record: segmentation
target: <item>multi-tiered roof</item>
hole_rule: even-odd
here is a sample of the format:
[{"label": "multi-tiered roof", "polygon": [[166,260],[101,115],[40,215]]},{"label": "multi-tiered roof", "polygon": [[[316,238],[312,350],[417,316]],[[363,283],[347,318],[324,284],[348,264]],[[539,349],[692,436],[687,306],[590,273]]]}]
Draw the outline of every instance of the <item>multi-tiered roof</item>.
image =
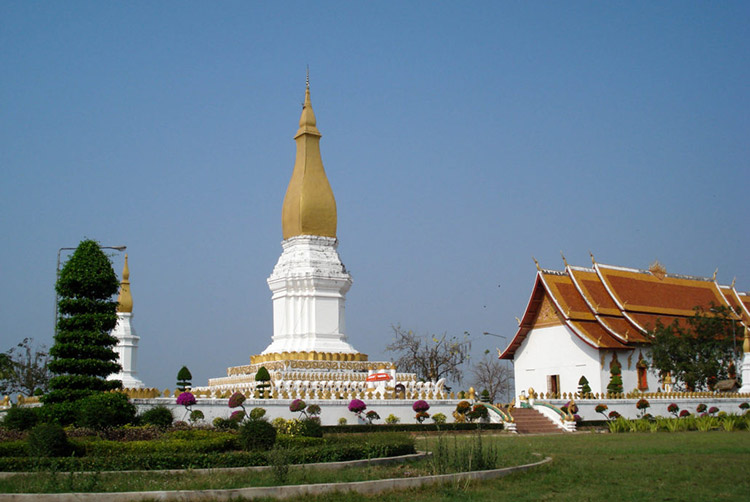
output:
[{"label": "multi-tiered roof", "polygon": [[731,307],[746,329],[750,324],[750,294],[736,291],[734,284],[727,286],[719,285],[714,277],[704,278],[667,274],[663,266],[656,262],[647,271],[613,266],[597,263],[592,257],[592,268],[569,266],[566,261],[564,271],[545,270],[539,267],[531,297],[516,334],[499,358],[512,359],[531,329],[564,324],[587,345],[603,349],[625,349],[650,343],[648,332],[656,327],[657,319],[663,324],[681,323],[695,314],[695,307],[709,308],[713,306]]}]

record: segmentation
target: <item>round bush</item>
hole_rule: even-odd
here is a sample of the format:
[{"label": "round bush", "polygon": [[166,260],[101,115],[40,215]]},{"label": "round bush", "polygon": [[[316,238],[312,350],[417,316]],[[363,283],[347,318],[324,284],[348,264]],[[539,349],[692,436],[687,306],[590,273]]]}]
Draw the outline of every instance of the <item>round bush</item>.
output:
[{"label": "round bush", "polygon": [[308,437],[323,438],[323,432],[321,424],[319,419],[316,416],[315,418],[302,419],[302,425],[300,435],[304,437]]},{"label": "round bush", "polygon": [[140,423],[143,425],[151,425],[163,428],[170,427],[174,419],[172,411],[168,408],[162,405],[160,405],[147,410],[140,415]]},{"label": "round bush", "polygon": [[27,441],[27,448],[30,457],[59,457],[68,456],[72,453],[73,449],[63,429],[59,424],[53,423],[36,425],[30,432]]},{"label": "round bush", "polygon": [[249,421],[245,423],[240,427],[239,436],[240,443],[243,449],[249,451],[263,449],[271,449],[275,443],[277,434],[276,430],[269,422],[262,420],[256,421]]},{"label": "round bush", "polygon": [[136,414],[136,408],[128,399],[127,395],[117,392],[112,393],[96,393],[78,402],[79,408],[76,421],[76,425],[100,430],[109,427],[120,427],[130,423],[134,422]]},{"label": "round bush", "polygon": [[234,430],[238,429],[239,423],[238,421],[230,419],[226,419],[221,417],[216,417],[212,423],[215,428],[221,430]]},{"label": "round bush", "polygon": [[72,424],[75,420],[77,411],[77,402],[61,402],[59,403],[45,403],[40,409],[38,407],[39,421],[43,423],[57,423],[64,426]]},{"label": "round bush", "polygon": [[36,408],[30,408],[14,406],[5,413],[5,417],[2,423],[5,428],[16,430],[28,430],[35,426],[39,420],[39,417]]}]

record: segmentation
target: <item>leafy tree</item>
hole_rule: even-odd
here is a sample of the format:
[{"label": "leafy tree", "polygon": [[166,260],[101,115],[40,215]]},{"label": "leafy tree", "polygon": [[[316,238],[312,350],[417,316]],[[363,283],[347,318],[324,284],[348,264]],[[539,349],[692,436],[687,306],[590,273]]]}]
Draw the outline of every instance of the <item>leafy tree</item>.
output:
[{"label": "leafy tree", "polygon": [[431,336],[419,336],[411,331],[407,331],[398,326],[392,326],[394,334],[393,342],[386,346],[387,350],[397,353],[398,357],[395,363],[400,371],[415,373],[420,380],[436,382],[442,378],[449,378],[461,384],[463,375],[461,367],[468,358],[471,345],[468,332],[463,339],[453,336],[449,337],[445,333],[441,337]]},{"label": "leafy tree", "polygon": [[581,376],[578,383],[578,391],[581,396],[584,396],[591,393],[591,389],[589,385],[589,383],[585,376]]},{"label": "leafy tree", "polygon": [[618,361],[614,360],[611,365],[610,370],[610,380],[607,389],[608,393],[613,394],[619,394],[623,392],[623,384],[621,374],[621,367]]},{"label": "leafy tree", "polygon": [[58,328],[50,354],[52,358],[48,367],[54,375],[50,381],[50,392],[43,397],[44,404],[68,403],[81,399],[96,392],[107,391],[122,388],[121,382],[116,380],[105,380],[107,376],[120,370],[117,353],[113,349],[118,340],[109,333],[117,324],[116,303],[113,298],[118,289],[119,283],[110,261],[94,240],[83,240],[61,270],[56,289],[60,298]]},{"label": "leafy tree", "polygon": [[186,366],[184,366],[178,371],[177,378],[177,389],[184,392],[185,391],[192,386],[191,379],[192,381],[192,374]]},{"label": "leafy tree", "polygon": [[[498,359],[486,357],[488,353],[487,351],[484,357],[472,367],[473,381],[475,388],[482,388],[486,390],[488,394],[488,402],[494,403],[502,399],[508,400],[513,390],[513,383],[514,379],[512,370]],[[484,397],[484,391],[481,396]]]},{"label": "leafy tree", "polygon": [[743,327],[739,324],[730,308],[721,306],[714,306],[706,310],[696,306],[694,315],[683,322],[676,321],[669,325],[664,325],[658,322],[655,329],[650,333],[653,339],[650,357],[653,367],[663,373],[671,373],[678,387],[682,387],[687,390],[699,390],[710,388],[718,380],[727,378],[729,369],[735,357],[740,356],[741,344],[736,341],[743,338]]},{"label": "leafy tree", "polygon": [[0,355],[0,394],[21,393],[28,396],[46,392],[49,386],[50,374],[48,366],[49,356],[44,347],[38,348],[33,347],[33,338],[26,338],[15,347]]}]

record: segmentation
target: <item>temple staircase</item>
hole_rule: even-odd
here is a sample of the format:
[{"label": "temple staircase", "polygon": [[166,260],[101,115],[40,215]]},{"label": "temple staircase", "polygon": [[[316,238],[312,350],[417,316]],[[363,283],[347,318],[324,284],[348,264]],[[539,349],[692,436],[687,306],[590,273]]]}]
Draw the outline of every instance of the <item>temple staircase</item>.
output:
[{"label": "temple staircase", "polygon": [[564,432],[561,428],[557,426],[554,422],[537,411],[530,408],[513,408],[511,412],[516,425],[516,432],[520,434],[560,434]]}]

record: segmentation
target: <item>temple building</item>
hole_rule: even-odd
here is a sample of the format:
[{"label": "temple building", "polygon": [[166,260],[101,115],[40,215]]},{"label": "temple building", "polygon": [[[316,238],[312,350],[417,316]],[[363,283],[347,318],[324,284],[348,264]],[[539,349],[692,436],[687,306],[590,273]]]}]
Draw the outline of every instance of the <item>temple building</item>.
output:
[{"label": "temple building", "polygon": [[353,281],[338,253],[336,201],[324,169],[320,149],[320,136],[311,102],[309,80],[296,136],[296,159],[282,207],[282,253],[267,282],[272,294],[273,318],[273,333],[270,344],[259,354],[250,356],[250,364],[228,368],[226,377],[209,379],[207,390],[215,394],[229,391],[256,392],[255,375],[262,366],[270,372],[272,396],[283,397],[293,395],[324,399],[368,393],[376,398],[391,398],[397,393],[429,392],[435,399],[442,395],[442,382],[417,383],[415,374],[397,373],[394,363],[387,361],[369,361],[367,355],[358,351],[348,341],[345,322],[345,299]]},{"label": "temple building", "polygon": [[718,285],[715,278],[702,278],[668,274],[663,266],[656,261],[648,270],[639,270],[596,263],[592,255],[592,269],[565,264],[563,271],[542,269],[539,265],[530,299],[516,334],[499,357],[513,361],[517,397],[531,389],[550,395],[577,392],[581,377],[585,377],[593,393],[606,394],[610,376],[610,368],[616,363],[620,365],[624,392],[639,390],[645,392],[668,391],[673,383],[670,375],[660,375],[649,367],[650,339],[648,333],[655,328],[658,320],[664,325],[685,321],[695,314],[695,307],[710,308],[714,306],[732,307],[744,329],[737,333],[738,346],[744,346],[745,357],[742,369],[744,388],[750,385],[750,341],[743,339],[750,323],[750,294],[735,291],[734,284],[727,286]]},{"label": "temple building", "polygon": [[107,379],[114,380],[121,380],[124,388],[137,389],[143,388],[144,384],[137,376],[137,354],[139,338],[132,326],[133,308],[133,301],[130,289],[128,258],[126,253],[118,299],[117,315],[118,321],[111,335],[117,338],[118,342],[114,350],[118,355],[122,368],[119,373],[110,375]]}]

